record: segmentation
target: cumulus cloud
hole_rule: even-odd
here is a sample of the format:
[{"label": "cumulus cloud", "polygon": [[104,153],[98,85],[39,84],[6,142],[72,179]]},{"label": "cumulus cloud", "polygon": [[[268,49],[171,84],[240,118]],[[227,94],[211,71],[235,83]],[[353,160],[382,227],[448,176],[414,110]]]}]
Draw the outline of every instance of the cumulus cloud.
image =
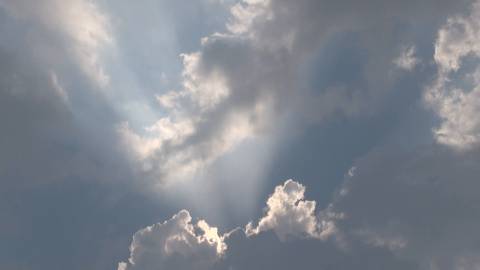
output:
[{"label": "cumulus cloud", "polygon": [[[405,249],[406,245],[400,236],[392,237],[385,230],[384,235],[380,235],[375,225],[371,227],[372,231],[366,232],[365,223],[378,213],[362,213],[361,218],[351,211],[357,211],[355,203],[359,203],[358,210],[363,211],[363,204],[356,201],[357,192],[356,187],[352,187],[353,204],[340,199],[322,211],[315,213],[315,201],[304,201],[305,187],[296,181],[288,180],[283,184],[276,187],[274,193],[268,198],[265,216],[260,219],[255,229],[250,222],[245,229],[237,228],[221,235],[216,228],[210,226],[202,220],[193,225],[188,211],[182,210],[167,221],[150,226],[135,233],[130,249],[130,257],[127,263],[123,262],[118,265],[118,270],[135,269],[141,270],[152,269],[250,269],[290,269],[294,267],[307,268],[313,265],[320,267],[333,267],[346,270],[355,267],[362,269],[405,269],[420,269],[418,261],[406,259],[396,253],[400,249]],[[334,214],[333,210],[347,210],[353,220],[344,220],[343,214]],[[337,222],[341,224],[341,232],[335,228]],[[351,185],[348,180],[344,185]]]},{"label": "cumulus cloud", "polygon": [[221,257],[226,247],[223,241],[223,236],[218,235],[218,230],[214,227],[210,227],[205,221],[201,220],[194,225],[191,223],[192,219],[188,211],[182,210],[167,221],[147,227],[134,234],[130,249],[130,257],[127,263],[123,262],[119,263],[118,270],[136,269],[140,270],[153,269],[211,269],[217,259]]},{"label": "cumulus cloud", "polygon": [[333,220],[322,220],[317,217],[315,211],[316,201],[309,201],[304,199],[305,187],[297,182],[288,179],[282,186],[277,186],[274,192],[267,201],[267,211],[265,216],[259,220],[257,228],[250,223],[246,226],[246,231],[249,236],[254,235],[264,231],[273,230],[280,239],[284,241],[290,238],[310,237],[324,239],[331,235],[335,232],[335,225]]},{"label": "cumulus cloud", "polygon": [[473,5],[469,15],[465,16],[457,16],[449,18],[446,24],[439,30],[435,48],[434,60],[438,68],[438,74],[436,79],[428,89],[425,95],[426,101],[433,109],[441,120],[440,126],[434,130],[438,142],[457,148],[464,149],[479,142],[480,123],[476,116],[480,109],[480,89],[477,85],[480,81],[479,61],[480,51],[478,46],[479,42],[478,38],[480,26],[478,22],[480,14],[480,2],[476,1]]},{"label": "cumulus cloud", "polygon": [[130,257],[127,263],[123,262],[119,264],[118,270],[135,269],[141,270],[162,268],[175,269],[217,269],[214,267],[224,267],[226,262],[224,258],[229,257],[229,242],[233,244],[242,238],[255,238],[266,232],[273,231],[280,241],[297,241],[307,239],[325,240],[335,233],[334,219],[339,218],[340,215],[329,214],[327,220],[327,215],[316,216],[315,209],[315,201],[308,201],[304,200],[305,187],[296,181],[287,180],[284,184],[276,187],[274,192],[267,201],[267,214],[259,220],[258,227],[254,228],[250,222],[245,229],[238,228],[230,232],[220,235],[217,228],[211,227],[203,220],[198,221],[194,226],[191,222],[192,218],[187,210],[183,210],[168,220],[145,228],[134,234],[130,249]]}]

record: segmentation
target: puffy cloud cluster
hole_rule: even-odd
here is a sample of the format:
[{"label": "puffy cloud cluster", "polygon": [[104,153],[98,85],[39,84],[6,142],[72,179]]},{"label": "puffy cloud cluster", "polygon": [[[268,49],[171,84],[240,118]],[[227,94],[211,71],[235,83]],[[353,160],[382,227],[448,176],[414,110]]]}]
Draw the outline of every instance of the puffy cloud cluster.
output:
[{"label": "puffy cloud cluster", "polygon": [[223,236],[219,236],[217,228],[209,226],[205,221],[201,220],[194,225],[191,222],[192,219],[188,211],[182,210],[171,218],[163,223],[159,223],[145,228],[134,234],[130,249],[130,256],[128,263],[120,262],[118,268],[119,270],[136,269],[140,270],[153,269],[211,269],[217,259],[221,257],[226,247],[223,241]]},{"label": "puffy cloud cluster", "polygon": [[203,220],[198,221],[196,225],[191,224],[192,219],[188,211],[183,210],[168,220],[145,228],[134,234],[130,249],[130,257],[127,264],[123,262],[118,265],[119,270],[135,269],[139,270],[156,269],[229,269],[232,259],[231,248],[235,252],[248,241],[256,241],[248,239],[257,238],[266,233],[275,232],[276,238],[267,238],[271,241],[292,242],[304,240],[309,241],[324,241],[335,233],[335,220],[341,215],[315,213],[315,201],[308,201],[304,200],[305,187],[296,181],[287,180],[284,184],[276,187],[274,193],[268,198],[266,215],[259,220],[258,227],[254,228],[250,222],[245,229],[239,228],[219,236],[217,228],[211,227]]},{"label": "puffy cloud cluster", "polygon": [[[479,170],[473,166],[463,165],[450,150],[443,149],[441,153],[424,151],[397,156],[387,152],[372,153],[357,163],[356,174],[349,175],[341,189],[337,196],[325,210],[315,213],[315,201],[304,201],[305,186],[290,179],[276,187],[274,193],[268,198],[265,216],[259,219],[257,228],[252,228],[251,222],[245,229],[238,228],[222,235],[202,221],[192,226],[190,214],[183,210],[169,220],[140,230],[135,234],[130,249],[131,253],[129,263],[120,263],[118,269],[218,269],[284,269],[318,267],[333,267],[337,269],[417,269],[421,270],[444,269],[475,269],[478,265],[474,246],[478,239],[474,237],[478,222],[475,192],[466,193],[467,189],[475,190],[476,184],[470,176]],[[451,220],[444,220],[443,211],[454,211],[458,214]],[[455,183],[451,181],[453,175],[459,177]],[[412,161],[412,156],[422,155]],[[463,200],[458,194],[464,194]]]},{"label": "puffy cloud cluster", "polygon": [[437,78],[427,90],[426,95],[426,101],[434,110],[441,120],[440,126],[434,130],[437,140],[441,143],[457,148],[464,149],[478,143],[480,134],[480,123],[476,116],[480,110],[480,90],[478,86],[480,79],[479,59],[480,53],[479,41],[480,25],[478,21],[480,17],[480,2],[476,1],[473,5],[469,15],[451,17],[439,31],[435,47],[434,59],[438,67],[438,73]]},{"label": "puffy cloud cluster", "polygon": [[205,55],[197,53],[183,55],[184,70],[183,75],[183,90],[170,92],[156,97],[159,104],[168,112],[167,116],[159,119],[152,125],[145,128],[147,134],[141,136],[129,128],[128,124],[124,124],[119,128],[119,132],[125,140],[127,147],[131,147],[136,159],[142,166],[143,170],[148,172],[152,171],[165,182],[174,179],[187,179],[244,140],[251,137],[268,116],[271,104],[268,99],[259,100],[247,106],[239,108],[225,104],[231,92],[225,71],[214,67],[205,66]]},{"label": "puffy cloud cluster", "polygon": [[302,185],[292,180],[288,180],[281,186],[277,186],[274,192],[267,201],[267,211],[265,216],[258,221],[258,225],[255,229],[251,223],[247,225],[246,231],[248,235],[254,235],[264,231],[273,230],[280,239],[284,241],[290,238],[295,238],[310,237],[324,239],[331,235],[335,232],[335,225],[333,220],[321,220],[316,216],[315,209],[316,202],[312,201],[304,200],[305,186]]}]

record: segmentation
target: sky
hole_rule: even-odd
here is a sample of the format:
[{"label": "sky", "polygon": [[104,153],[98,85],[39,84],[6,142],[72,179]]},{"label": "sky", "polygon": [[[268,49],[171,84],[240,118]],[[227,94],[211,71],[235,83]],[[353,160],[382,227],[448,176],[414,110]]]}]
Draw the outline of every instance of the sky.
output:
[{"label": "sky", "polygon": [[256,270],[318,269],[353,270],[473,270],[480,269],[480,87],[480,1],[476,0],[156,0],[0,0],[0,269],[11,270]]}]

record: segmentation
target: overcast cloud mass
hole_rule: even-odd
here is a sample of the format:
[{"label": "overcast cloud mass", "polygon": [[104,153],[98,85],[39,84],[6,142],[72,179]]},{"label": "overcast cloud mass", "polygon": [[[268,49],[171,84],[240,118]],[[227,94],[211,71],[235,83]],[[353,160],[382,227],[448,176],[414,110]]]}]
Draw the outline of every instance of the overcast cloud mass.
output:
[{"label": "overcast cloud mass", "polygon": [[0,269],[11,270],[186,270],[322,269],[349,270],[473,270],[480,269],[480,15],[480,1],[474,0],[197,0],[0,0]]}]

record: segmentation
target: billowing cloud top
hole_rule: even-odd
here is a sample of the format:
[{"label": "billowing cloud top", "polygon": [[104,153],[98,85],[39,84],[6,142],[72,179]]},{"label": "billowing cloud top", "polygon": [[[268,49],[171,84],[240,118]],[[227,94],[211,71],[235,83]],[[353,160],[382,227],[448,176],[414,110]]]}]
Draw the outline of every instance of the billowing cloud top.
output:
[{"label": "billowing cloud top", "polygon": [[[127,263],[123,262],[119,263],[118,270],[136,269],[224,269],[237,268],[237,266],[230,265],[232,260],[237,260],[236,254],[230,254],[231,249],[235,250],[239,244],[235,241],[238,236],[245,239],[242,241],[255,241],[247,239],[258,238],[259,234],[270,231],[274,231],[280,241],[295,241],[299,239],[312,239],[325,240],[335,233],[334,214],[328,215],[328,219],[324,217],[317,217],[315,211],[315,201],[304,201],[305,187],[292,180],[288,180],[281,186],[277,186],[267,202],[268,208],[266,215],[260,219],[258,227],[253,228],[251,222],[244,228],[238,228],[223,235],[218,235],[218,229],[210,226],[204,221],[200,219],[195,226],[191,222],[192,218],[187,210],[182,210],[167,221],[147,227],[135,233],[130,248],[130,257]],[[276,260],[276,257],[265,259]]]}]

